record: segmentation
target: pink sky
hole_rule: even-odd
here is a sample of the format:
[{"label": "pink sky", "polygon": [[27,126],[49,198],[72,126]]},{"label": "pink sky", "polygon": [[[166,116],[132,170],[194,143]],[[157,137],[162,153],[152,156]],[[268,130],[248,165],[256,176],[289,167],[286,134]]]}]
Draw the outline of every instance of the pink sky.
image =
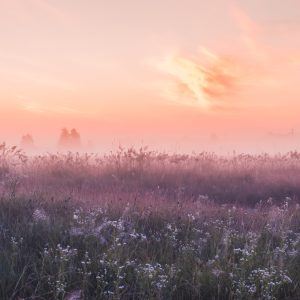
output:
[{"label": "pink sky", "polygon": [[266,150],[283,151],[300,146],[300,2],[296,0],[241,0],[237,1],[213,0],[209,1],[189,0],[151,0],[106,1],[97,0],[0,0],[0,83],[0,140],[18,144],[21,134],[32,133],[38,146],[51,148],[55,144],[62,127],[77,127],[86,143],[90,140],[102,149],[107,149],[116,144],[147,144],[154,148],[183,151],[202,150],[226,151],[233,149],[262,151]]}]

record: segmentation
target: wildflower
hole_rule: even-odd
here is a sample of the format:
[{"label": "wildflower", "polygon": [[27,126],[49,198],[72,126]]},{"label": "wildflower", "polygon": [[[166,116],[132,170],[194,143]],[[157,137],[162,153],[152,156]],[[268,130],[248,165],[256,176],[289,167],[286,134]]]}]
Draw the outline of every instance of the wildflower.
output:
[{"label": "wildflower", "polygon": [[46,213],[44,209],[35,209],[32,216],[33,216],[33,220],[36,222],[44,221],[48,221],[49,220],[49,216]]}]

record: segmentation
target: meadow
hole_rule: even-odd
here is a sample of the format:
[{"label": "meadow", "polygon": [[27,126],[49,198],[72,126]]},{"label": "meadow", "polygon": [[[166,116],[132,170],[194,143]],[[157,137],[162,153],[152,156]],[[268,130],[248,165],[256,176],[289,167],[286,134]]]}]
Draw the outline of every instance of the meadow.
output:
[{"label": "meadow", "polygon": [[143,148],[139,149],[120,149],[106,155],[70,153],[63,153],[28,156],[16,147],[12,147],[2,144],[0,148],[0,299],[200,299],[300,299],[300,153],[292,152],[272,156],[267,154],[256,155],[234,154],[225,157],[205,152],[188,155],[160,153]]}]

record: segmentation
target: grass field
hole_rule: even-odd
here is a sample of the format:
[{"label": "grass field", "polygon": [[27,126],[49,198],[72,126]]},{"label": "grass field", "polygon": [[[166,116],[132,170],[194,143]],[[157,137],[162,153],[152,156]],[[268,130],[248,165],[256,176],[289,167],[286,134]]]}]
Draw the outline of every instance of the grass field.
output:
[{"label": "grass field", "polygon": [[0,299],[300,299],[300,154],[294,151],[284,155],[233,155],[229,157],[221,157],[211,153],[185,155],[158,153],[143,149],[120,149],[116,152],[101,156],[93,154],[50,154],[28,157],[16,148],[2,144],[0,151]]}]

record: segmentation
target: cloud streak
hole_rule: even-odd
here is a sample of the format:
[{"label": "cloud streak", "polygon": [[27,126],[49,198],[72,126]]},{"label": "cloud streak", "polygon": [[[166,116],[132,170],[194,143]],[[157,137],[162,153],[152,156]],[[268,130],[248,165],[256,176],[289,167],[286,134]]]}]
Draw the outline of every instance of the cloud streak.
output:
[{"label": "cloud streak", "polygon": [[255,21],[243,10],[235,4],[230,7],[230,11],[232,19],[240,31],[240,35],[236,37],[235,46],[231,48],[231,53],[225,55],[214,52],[203,47],[194,56],[184,53],[178,53],[169,55],[159,61],[158,66],[161,73],[165,75],[164,80],[165,84],[163,94],[167,96],[170,100],[183,105],[192,105],[199,106],[206,109],[225,108],[231,106],[233,102],[238,106],[242,103],[235,100],[242,99],[245,94],[258,93],[263,90],[274,89],[284,85],[288,86],[288,74],[292,74],[291,69],[295,66],[299,65],[299,59],[300,55],[293,53],[287,49],[277,49],[271,46],[268,40],[267,28]]},{"label": "cloud streak", "polygon": [[215,100],[230,95],[235,92],[236,89],[242,76],[241,70],[236,62],[229,58],[217,56],[202,47],[200,55],[202,62],[196,58],[191,58],[180,55],[176,55],[167,57],[159,64],[159,68],[173,79],[176,87],[174,92],[169,94],[173,97],[177,94],[177,98],[192,98],[194,103],[203,107],[207,107]]},{"label": "cloud streak", "polygon": [[80,110],[65,106],[59,105],[53,105],[53,104],[50,106],[44,105],[39,101],[25,101],[24,98],[20,104],[21,111],[22,110],[32,113],[39,114],[54,114],[67,115],[88,116],[92,116],[93,114],[94,113],[90,112]]}]

